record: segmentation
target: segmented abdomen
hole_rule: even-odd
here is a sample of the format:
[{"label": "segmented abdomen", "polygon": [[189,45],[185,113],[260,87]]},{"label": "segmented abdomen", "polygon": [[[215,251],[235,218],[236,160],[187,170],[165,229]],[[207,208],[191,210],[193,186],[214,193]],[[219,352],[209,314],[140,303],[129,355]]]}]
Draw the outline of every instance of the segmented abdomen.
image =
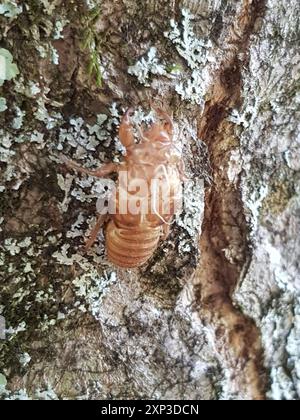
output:
[{"label": "segmented abdomen", "polygon": [[112,263],[122,268],[133,268],[142,265],[149,260],[157,248],[160,239],[161,231],[161,227],[151,227],[139,226],[124,228],[118,228],[113,220],[108,225],[106,231],[106,238],[107,256]]}]

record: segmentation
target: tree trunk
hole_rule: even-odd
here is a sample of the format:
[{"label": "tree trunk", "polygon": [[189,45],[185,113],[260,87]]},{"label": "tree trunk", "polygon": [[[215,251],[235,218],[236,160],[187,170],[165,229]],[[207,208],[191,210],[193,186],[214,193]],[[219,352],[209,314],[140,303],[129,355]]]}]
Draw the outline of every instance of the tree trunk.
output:
[{"label": "tree trunk", "polygon": [[[142,3],[138,0],[0,1],[0,198],[0,394],[2,399],[258,399],[298,399],[300,395],[300,285],[299,88],[300,55],[298,51],[300,6],[298,0],[153,0]],[[184,209],[172,226],[171,234],[145,266],[130,270],[117,269],[106,260],[104,234],[89,252],[83,251],[84,238],[95,223],[97,198],[108,199],[109,184],[70,171],[63,163],[63,155],[88,168],[100,167],[105,162],[121,162],[123,150],[118,139],[118,125],[125,110],[133,106],[137,125],[148,120],[152,106],[161,107],[173,116],[178,144],[182,150],[189,180],[184,185]]]}]

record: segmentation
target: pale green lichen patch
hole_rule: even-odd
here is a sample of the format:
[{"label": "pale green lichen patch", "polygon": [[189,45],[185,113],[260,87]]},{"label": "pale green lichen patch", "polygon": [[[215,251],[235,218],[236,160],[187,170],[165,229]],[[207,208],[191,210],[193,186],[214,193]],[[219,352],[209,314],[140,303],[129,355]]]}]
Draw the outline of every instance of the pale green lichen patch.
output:
[{"label": "pale green lichen patch", "polygon": [[[197,105],[203,105],[207,91],[212,82],[211,77],[212,69],[216,64],[216,51],[217,49],[209,38],[209,31],[203,31],[202,37],[195,33],[194,27],[197,25],[194,23],[195,17],[186,9],[182,9],[182,21],[176,22],[173,18],[170,22],[171,29],[165,31],[164,35],[170,42],[170,51],[164,52],[165,57],[169,54],[171,58],[171,63],[162,58],[161,46],[151,46],[146,54],[142,57],[133,65],[129,66],[128,73],[136,77],[139,83],[147,87],[153,87],[154,89],[161,85],[153,82],[158,78],[165,89],[173,88],[179,95],[183,99]],[[174,53],[171,49],[175,48],[178,55],[178,62],[173,62]]]},{"label": "pale green lichen patch", "polygon": [[57,400],[59,399],[55,392],[51,386],[43,390],[39,389],[36,389],[35,393],[32,395],[29,394],[26,389],[21,389],[17,391],[13,392],[6,388],[6,386],[1,389],[1,385],[0,387],[0,398],[4,400],[15,400],[20,401],[39,400]]},{"label": "pale green lichen patch", "polygon": [[138,81],[146,86],[150,86],[149,81],[149,77],[152,75],[166,75],[166,70],[164,65],[160,63],[157,57],[157,50],[155,47],[151,47],[149,51],[146,56],[141,58],[136,64],[128,68],[128,73],[137,77]]},{"label": "pale green lichen patch", "polygon": [[206,35],[200,38],[194,33],[193,22],[194,17],[187,9],[182,9],[182,20],[179,25],[173,18],[170,23],[172,29],[165,32],[165,37],[170,40],[175,47],[178,53],[185,61],[191,72],[189,76],[185,73],[181,76],[180,80],[176,83],[175,90],[183,99],[190,101],[199,105],[203,105],[206,92],[211,83],[210,68],[215,61],[215,51],[213,52],[213,45]]},{"label": "pale green lichen patch", "polygon": [[14,18],[21,14],[23,10],[23,6],[19,4],[15,1],[11,0],[4,0],[6,1],[1,1],[0,6],[0,15],[2,15],[6,17],[7,18]]},{"label": "pale green lichen patch", "polygon": [[75,307],[76,307],[83,312],[89,311],[97,320],[101,312],[101,304],[103,299],[108,292],[111,285],[115,284],[117,280],[116,273],[113,272],[108,276],[106,272],[105,272],[103,277],[99,277],[99,273],[94,269],[90,267],[89,272],[73,280],[73,284],[75,287],[75,292],[78,299],[84,299],[83,304],[81,300],[80,300],[75,303]]},{"label": "pale green lichen patch", "polygon": [[42,3],[43,9],[48,15],[52,15],[55,9],[59,3],[59,1],[57,0],[52,1],[46,0],[40,0],[41,5]]},{"label": "pale green lichen patch", "polygon": [[11,53],[6,49],[2,48],[0,48],[0,86],[2,86],[3,85],[5,81],[9,81],[13,79],[19,74],[19,70],[17,65],[13,62],[13,57]]},{"label": "pale green lichen patch", "polygon": [[[20,145],[27,143],[28,139],[27,135],[22,135],[18,137],[11,135],[8,131],[4,130],[0,130],[0,162],[5,165],[1,174],[0,184],[6,184],[2,186],[2,193],[9,185],[14,190],[18,190],[20,187],[30,175],[29,175],[28,171],[24,170],[23,171],[18,169],[16,159],[18,155],[19,151]],[[21,128],[23,119],[23,115],[21,112],[21,116],[14,120],[13,127],[16,129]]]},{"label": "pale green lichen patch", "polygon": [[2,388],[3,390],[6,387],[7,383],[6,377],[2,374],[0,374],[0,393]]},{"label": "pale green lichen patch", "polygon": [[16,130],[18,130],[22,128],[23,124],[23,120],[26,114],[26,112],[21,110],[18,106],[15,109],[15,113],[16,115],[12,123],[12,128]]},{"label": "pale green lichen patch", "polygon": [[165,32],[165,36],[176,46],[176,49],[180,56],[184,58],[190,68],[194,70],[204,65],[209,61],[213,61],[213,56],[210,51],[213,46],[212,41],[205,39],[198,39],[194,31],[192,22],[195,18],[188,10],[184,9],[182,11],[182,20],[180,25],[175,20],[171,20],[171,31]]},{"label": "pale green lichen patch", "polygon": [[91,10],[93,10],[97,5],[97,1],[93,0],[85,0],[87,7]]},{"label": "pale green lichen patch", "polygon": [[[69,127],[60,129],[57,143],[52,145],[53,150],[60,153],[64,157],[68,156],[86,168],[93,169],[100,167],[105,156],[105,152],[112,144],[116,127],[119,123],[119,119],[115,115],[115,108],[111,107],[111,119],[105,114],[98,114],[95,122],[91,124],[87,124],[82,117],[72,117],[69,122]],[[105,188],[107,185],[107,181],[102,181],[89,176],[82,176],[77,173],[73,176],[70,172],[65,178],[60,174],[58,176],[58,182],[61,189],[65,192],[65,196],[61,206],[63,212],[67,210],[72,198],[83,203],[89,203],[94,202],[96,208],[95,199],[103,198],[110,193]],[[117,142],[114,148],[118,149]]]},{"label": "pale green lichen patch", "polygon": [[65,19],[61,20],[56,21],[54,29],[53,39],[55,40],[64,39],[63,31],[65,27],[69,22],[69,20]]},{"label": "pale green lichen patch", "polygon": [[[35,330],[40,338],[58,324],[66,319],[71,319],[78,313],[90,313],[97,319],[103,299],[111,286],[118,280],[115,273],[101,270],[102,258],[96,255],[83,256],[72,251],[70,246],[59,246],[62,240],[61,235],[55,235],[50,232],[41,237],[34,233],[34,239],[28,236],[20,240],[8,237],[0,247],[0,259],[1,271],[4,276],[1,282],[2,290],[0,300],[1,314],[6,320],[6,340],[1,342],[0,370],[5,367],[12,357],[15,371],[25,369],[31,362],[32,358],[29,342],[26,346],[26,336]],[[77,267],[77,277],[71,282],[66,282],[64,287],[61,281],[66,266]],[[13,395],[8,390],[1,394],[12,399]],[[17,345],[18,351],[8,356]],[[9,295],[10,297],[10,305],[5,304]],[[76,225],[70,230],[75,233]],[[20,319],[19,313],[23,314]],[[57,249],[57,252],[50,251]],[[65,300],[69,293],[69,298]],[[49,257],[52,252],[53,256]],[[57,267],[61,266],[61,270]]]},{"label": "pale green lichen patch", "polygon": [[7,110],[8,109],[7,107],[7,103],[5,98],[0,97],[0,112],[3,112]]}]

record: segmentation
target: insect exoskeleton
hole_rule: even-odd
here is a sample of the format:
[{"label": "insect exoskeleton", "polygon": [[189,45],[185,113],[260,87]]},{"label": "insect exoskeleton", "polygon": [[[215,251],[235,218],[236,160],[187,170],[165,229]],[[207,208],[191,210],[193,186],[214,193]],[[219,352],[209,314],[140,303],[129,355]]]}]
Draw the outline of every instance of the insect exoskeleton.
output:
[{"label": "insect exoskeleton", "polygon": [[[175,215],[181,208],[182,202],[182,182],[185,177],[182,157],[173,140],[174,134],[173,122],[167,113],[161,110],[157,110],[157,120],[148,128],[138,127],[139,138],[137,143],[135,138],[133,125],[131,119],[134,110],[129,109],[125,114],[121,122],[119,132],[120,141],[126,147],[126,154],[121,164],[109,163],[94,171],[83,169],[73,162],[67,161],[68,166],[82,173],[101,178],[115,172],[119,174],[116,189],[116,193],[111,199],[109,208],[115,210],[109,214],[110,221],[105,226],[106,247],[108,259],[118,267],[127,268],[133,268],[143,265],[151,258],[158,246],[161,237],[166,238]],[[88,249],[94,244],[102,225],[103,216],[100,216],[87,244]]]},{"label": "insect exoskeleton", "polygon": [[114,264],[123,268],[133,268],[142,265],[148,261],[156,250],[157,249],[161,234],[161,227],[151,227],[139,226],[127,228],[118,227],[112,219],[106,229],[106,242],[108,259]]}]

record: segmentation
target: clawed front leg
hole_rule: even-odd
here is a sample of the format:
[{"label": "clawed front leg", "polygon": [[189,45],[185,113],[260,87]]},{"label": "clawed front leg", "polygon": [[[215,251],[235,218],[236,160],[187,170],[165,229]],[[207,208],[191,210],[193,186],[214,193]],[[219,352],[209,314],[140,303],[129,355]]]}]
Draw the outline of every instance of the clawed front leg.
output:
[{"label": "clawed front leg", "polygon": [[133,109],[129,109],[125,114],[120,125],[119,133],[119,137],[122,144],[127,148],[133,145],[134,145],[135,142],[133,130],[133,126],[130,120],[130,116],[131,117],[133,113]]},{"label": "clawed front leg", "polygon": [[169,135],[173,135],[174,129],[174,127],[172,119],[168,114],[167,112],[160,108],[153,107],[153,108],[157,114],[165,120],[165,128]]},{"label": "clawed front leg", "polygon": [[169,237],[171,229],[169,224],[164,224],[163,227],[162,240],[164,241]]},{"label": "clawed front leg", "polygon": [[177,165],[177,168],[180,176],[180,180],[183,182],[186,182],[190,180],[191,179],[187,177],[186,172],[185,165],[182,159]]},{"label": "clawed front leg", "polygon": [[84,168],[80,166],[75,162],[66,158],[66,157],[61,158],[68,168],[72,169],[82,174],[85,174],[93,177],[102,178],[111,174],[115,172],[118,172],[118,169],[119,165],[115,163],[111,162],[112,163],[105,164],[100,168],[96,170],[91,170]]},{"label": "clawed front leg", "polygon": [[89,238],[86,243],[85,246],[85,250],[88,251],[89,251],[96,241],[100,230],[101,230],[102,227],[106,222],[109,218],[109,216],[107,215],[99,215],[97,220],[96,224],[90,233]]}]

